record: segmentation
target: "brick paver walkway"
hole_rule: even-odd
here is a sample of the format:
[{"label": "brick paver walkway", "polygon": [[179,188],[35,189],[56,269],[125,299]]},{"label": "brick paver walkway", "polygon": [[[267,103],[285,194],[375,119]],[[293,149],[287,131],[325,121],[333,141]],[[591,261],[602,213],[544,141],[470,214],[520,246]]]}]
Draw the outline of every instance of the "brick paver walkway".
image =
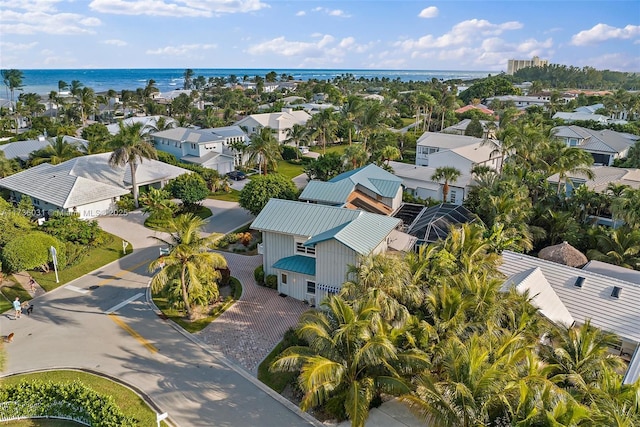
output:
[{"label": "brick paver walkway", "polygon": [[282,338],[287,329],[296,325],[300,314],[310,308],[302,302],[289,297],[284,298],[279,296],[277,291],[256,285],[253,275],[254,269],[262,263],[262,255],[248,256],[223,252],[232,275],[241,282],[243,287],[243,296],[235,304],[197,335],[203,341],[236,362],[244,368],[255,375],[259,364],[269,353]]}]

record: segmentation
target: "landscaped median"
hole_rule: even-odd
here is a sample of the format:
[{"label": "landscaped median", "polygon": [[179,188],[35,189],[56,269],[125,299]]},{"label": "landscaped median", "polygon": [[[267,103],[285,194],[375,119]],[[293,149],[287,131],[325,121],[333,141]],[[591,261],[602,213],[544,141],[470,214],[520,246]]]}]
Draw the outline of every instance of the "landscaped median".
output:
[{"label": "landscaped median", "polygon": [[[82,425],[107,426],[156,426],[157,412],[137,393],[130,388],[104,377],[84,372],[71,370],[59,370],[13,375],[2,379],[2,389],[0,389],[0,425],[48,426],[54,425],[43,419],[56,418],[75,421]],[[19,419],[30,419],[29,423],[19,424]],[[69,422],[60,425],[76,425]],[[162,426],[168,426],[163,421]]]}]

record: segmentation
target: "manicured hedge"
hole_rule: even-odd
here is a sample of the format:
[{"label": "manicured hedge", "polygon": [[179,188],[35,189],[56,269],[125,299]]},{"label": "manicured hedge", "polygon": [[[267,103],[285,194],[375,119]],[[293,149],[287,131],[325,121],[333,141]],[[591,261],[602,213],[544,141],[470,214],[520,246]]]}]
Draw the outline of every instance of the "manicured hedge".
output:
[{"label": "manicured hedge", "polygon": [[135,419],[125,416],[121,410],[115,404],[112,397],[99,394],[78,381],[67,383],[57,383],[34,380],[3,387],[0,391],[0,419],[4,420],[26,418],[48,417],[72,419],[91,426],[112,427],[131,427],[139,425]]}]

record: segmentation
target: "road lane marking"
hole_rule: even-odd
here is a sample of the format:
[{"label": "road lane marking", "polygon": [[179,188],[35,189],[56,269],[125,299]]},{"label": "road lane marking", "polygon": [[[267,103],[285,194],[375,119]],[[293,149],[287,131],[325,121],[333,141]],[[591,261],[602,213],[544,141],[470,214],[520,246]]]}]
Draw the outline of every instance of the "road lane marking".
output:
[{"label": "road lane marking", "polygon": [[109,314],[109,317],[119,326],[127,332],[143,345],[146,348],[152,353],[158,353],[158,349],[122,320],[115,314]]},{"label": "road lane marking", "polygon": [[143,293],[138,293],[124,301],[114,306],[106,311],[105,314],[109,315],[128,304],[138,299],[144,295]]},{"label": "road lane marking", "polygon": [[72,291],[83,294],[85,294],[89,293],[89,291],[85,289],[79,288],[75,286],[71,285],[66,285],[65,288]]}]

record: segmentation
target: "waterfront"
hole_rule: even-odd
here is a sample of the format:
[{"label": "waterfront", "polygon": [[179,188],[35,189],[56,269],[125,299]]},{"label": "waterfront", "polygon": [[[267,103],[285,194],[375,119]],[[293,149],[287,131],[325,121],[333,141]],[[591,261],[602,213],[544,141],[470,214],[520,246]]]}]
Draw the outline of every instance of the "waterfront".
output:
[{"label": "waterfront", "polygon": [[[22,92],[27,93],[32,92],[47,96],[51,91],[58,91],[58,82],[61,80],[67,83],[76,80],[98,92],[102,92],[112,89],[119,91],[123,89],[133,90],[144,87],[149,79],[153,79],[157,88],[162,92],[182,88],[185,68],[174,68],[170,69],[55,69],[23,70],[23,83]],[[274,71],[279,76],[283,75],[291,76],[296,80],[306,81],[311,79],[330,80],[342,75],[351,74],[356,78],[374,79],[379,78],[399,79],[403,81],[429,81],[435,78],[439,80],[447,80],[458,79],[467,80],[486,77],[491,72],[485,71],[426,70],[373,70],[363,69],[359,70],[351,69],[252,69],[242,68],[230,69],[193,69],[195,77],[202,75],[206,78],[227,77],[234,74],[240,82],[246,76],[250,79],[256,76],[264,77],[267,73]]]}]

